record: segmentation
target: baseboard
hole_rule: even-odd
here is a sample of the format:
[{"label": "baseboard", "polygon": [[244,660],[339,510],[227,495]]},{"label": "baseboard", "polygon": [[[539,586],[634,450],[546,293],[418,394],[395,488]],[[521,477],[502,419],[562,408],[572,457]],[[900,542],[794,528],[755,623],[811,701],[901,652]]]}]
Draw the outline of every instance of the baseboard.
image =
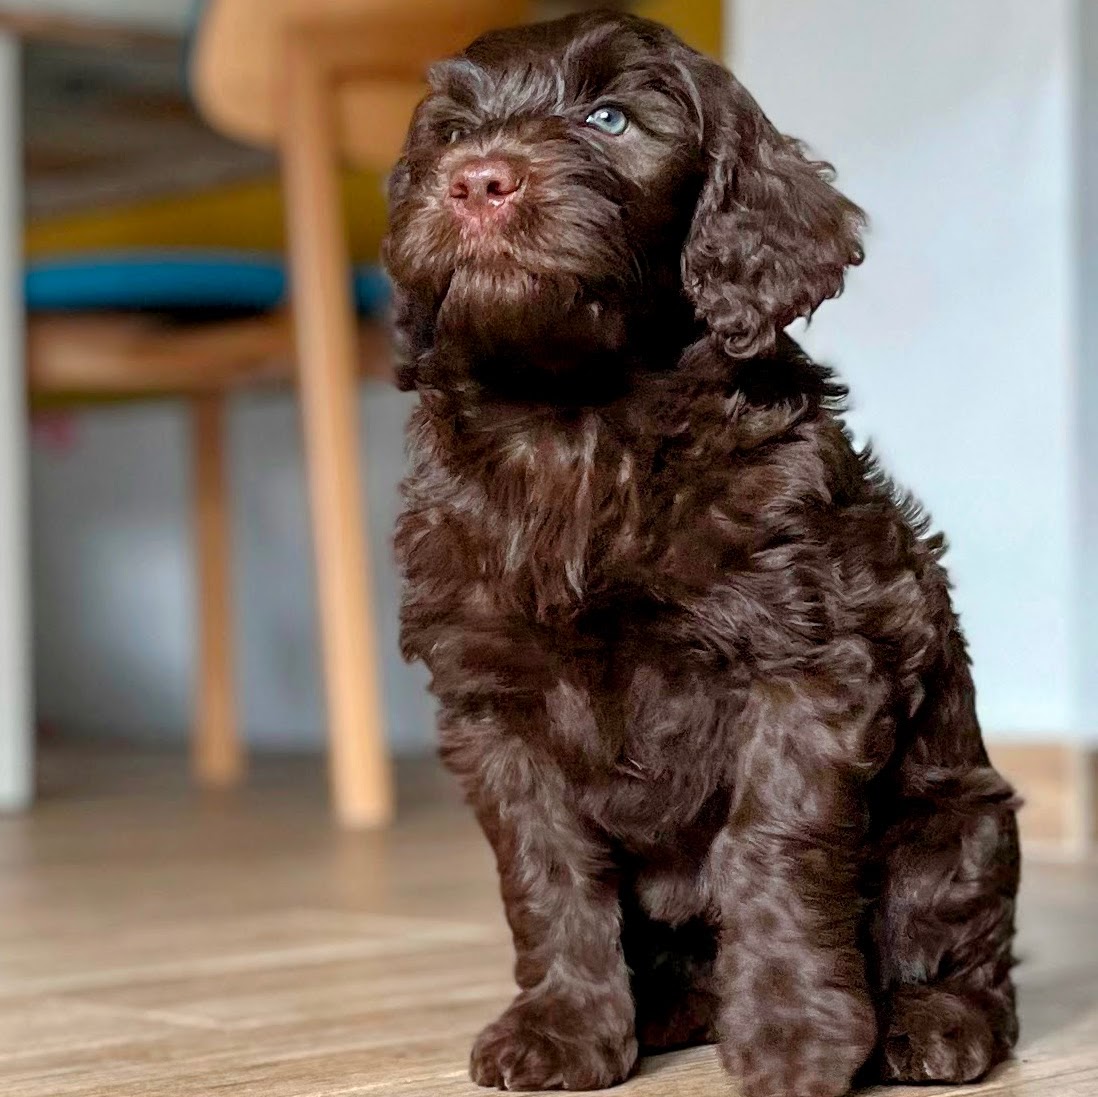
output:
[{"label": "baseboard", "polygon": [[1031,855],[1060,859],[1079,859],[1092,855],[1098,848],[1098,802],[1094,793],[1098,785],[1098,750],[1079,744],[1047,742],[996,742],[993,737],[988,747],[993,764],[1015,787],[1026,803],[1019,817],[1023,844]]}]

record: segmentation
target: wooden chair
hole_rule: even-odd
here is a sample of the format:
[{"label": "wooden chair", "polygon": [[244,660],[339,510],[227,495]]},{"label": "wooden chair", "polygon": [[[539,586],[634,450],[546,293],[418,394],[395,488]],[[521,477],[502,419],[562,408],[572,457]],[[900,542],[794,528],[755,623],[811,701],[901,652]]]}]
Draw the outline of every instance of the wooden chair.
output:
[{"label": "wooden chair", "polygon": [[[192,743],[192,765],[197,781],[208,787],[225,787],[240,781],[246,766],[238,729],[233,650],[233,590],[231,560],[231,496],[225,457],[225,406],[228,395],[241,387],[283,383],[293,377],[295,353],[292,323],[284,311],[216,322],[181,323],[142,313],[70,313],[30,316],[27,331],[28,382],[32,404],[38,408],[117,399],[181,398],[191,409],[198,652]],[[392,369],[383,325],[367,320],[360,325],[356,365],[360,376],[389,381]]]},{"label": "wooden chair", "polygon": [[[381,825],[392,816],[393,792],[384,726],[377,639],[373,623],[358,454],[359,425],[356,416],[354,317],[348,287],[349,259],[338,192],[338,165],[343,157],[361,166],[388,169],[395,160],[413,106],[423,92],[422,77],[430,62],[455,50],[488,26],[518,20],[524,7],[516,0],[210,0],[200,22],[191,62],[193,92],[208,120],[229,135],[280,150],[292,275],[292,299],[313,523],[330,740],[330,766],[337,816],[348,826]],[[199,753],[215,771],[235,754],[227,738],[215,730],[225,717],[210,699],[211,731],[199,739]],[[213,489],[199,519],[212,559],[223,541]],[[216,430],[213,406],[195,419],[199,430]],[[210,626],[207,655],[225,672]],[[213,457],[198,472],[214,482]],[[210,567],[210,593],[218,587]]]}]

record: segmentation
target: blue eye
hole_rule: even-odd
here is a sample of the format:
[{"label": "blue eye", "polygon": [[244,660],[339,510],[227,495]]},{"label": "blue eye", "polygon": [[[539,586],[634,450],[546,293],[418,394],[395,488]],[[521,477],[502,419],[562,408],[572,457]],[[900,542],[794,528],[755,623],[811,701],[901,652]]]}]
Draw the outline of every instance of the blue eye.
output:
[{"label": "blue eye", "polygon": [[619,136],[625,131],[629,123],[627,116],[619,107],[605,106],[595,110],[585,119],[585,124],[612,136]]}]

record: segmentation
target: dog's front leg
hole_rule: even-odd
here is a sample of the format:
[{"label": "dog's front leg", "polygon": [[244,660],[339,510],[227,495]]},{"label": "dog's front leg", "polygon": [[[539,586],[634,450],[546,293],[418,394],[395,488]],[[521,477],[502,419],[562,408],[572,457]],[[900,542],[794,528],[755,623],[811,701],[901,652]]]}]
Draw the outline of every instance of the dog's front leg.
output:
[{"label": "dog's front leg", "polygon": [[718,970],[722,1007],[720,1019],[721,1057],[727,1069],[740,1081],[745,1097],[836,1097],[847,1092],[854,1076],[873,1050],[876,1027],[858,935],[861,911],[858,882],[866,820],[864,785],[890,735],[887,721],[881,726],[869,692],[807,679],[758,685],[751,690],[736,755],[736,785],[728,823],[714,842],[710,863],[712,889],[722,920]]},{"label": "dog's front leg", "polygon": [[487,734],[496,740],[476,763],[456,764],[496,855],[506,913],[513,934],[519,995],[502,1016],[479,1035],[471,1056],[471,1075],[478,1084],[509,1089],[600,1089],[625,1080],[636,1062],[635,1013],[620,937],[621,919],[617,880],[606,852],[575,813],[565,784],[556,768],[533,758],[518,736],[494,735],[482,726],[472,734],[483,745]]}]

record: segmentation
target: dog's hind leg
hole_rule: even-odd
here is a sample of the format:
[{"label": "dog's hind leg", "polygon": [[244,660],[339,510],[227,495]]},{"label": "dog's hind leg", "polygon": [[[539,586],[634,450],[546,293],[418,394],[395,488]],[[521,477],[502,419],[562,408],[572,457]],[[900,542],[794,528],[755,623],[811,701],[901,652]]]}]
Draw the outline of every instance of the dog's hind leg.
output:
[{"label": "dog's hind leg", "polygon": [[979,1078],[1008,1056],[1017,1036],[1011,952],[1019,862],[1014,793],[990,765],[982,743],[974,709],[974,693],[962,639],[954,631],[935,673],[927,679],[928,694],[917,713],[903,754],[882,778],[877,801],[882,835],[883,879],[870,930],[880,996],[880,1042],[871,1071],[880,1081],[965,1083]]}]

